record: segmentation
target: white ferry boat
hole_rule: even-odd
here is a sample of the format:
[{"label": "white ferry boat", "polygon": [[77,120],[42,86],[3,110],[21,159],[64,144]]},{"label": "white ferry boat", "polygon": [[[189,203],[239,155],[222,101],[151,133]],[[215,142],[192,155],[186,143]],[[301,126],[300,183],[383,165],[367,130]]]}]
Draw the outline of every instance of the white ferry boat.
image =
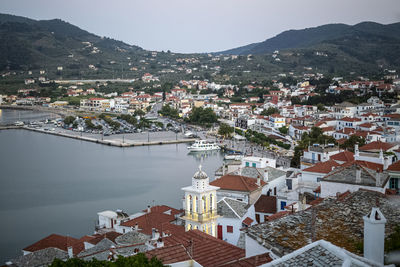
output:
[{"label": "white ferry boat", "polygon": [[213,142],[211,142],[204,140],[196,140],[195,143],[190,146],[186,147],[191,151],[203,151],[218,150],[221,148]]}]

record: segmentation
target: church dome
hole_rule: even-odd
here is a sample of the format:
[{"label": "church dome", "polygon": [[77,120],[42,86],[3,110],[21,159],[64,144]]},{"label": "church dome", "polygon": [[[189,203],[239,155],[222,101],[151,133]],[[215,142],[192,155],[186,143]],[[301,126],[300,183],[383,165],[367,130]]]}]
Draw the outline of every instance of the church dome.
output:
[{"label": "church dome", "polygon": [[200,164],[199,169],[194,175],[193,178],[196,179],[207,179],[209,178],[207,174],[203,171],[201,170],[201,166]]}]

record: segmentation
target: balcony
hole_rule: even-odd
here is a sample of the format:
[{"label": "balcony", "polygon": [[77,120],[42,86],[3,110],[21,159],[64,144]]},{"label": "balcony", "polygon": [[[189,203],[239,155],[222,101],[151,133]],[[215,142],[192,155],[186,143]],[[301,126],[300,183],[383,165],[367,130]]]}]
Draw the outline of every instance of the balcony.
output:
[{"label": "balcony", "polygon": [[319,162],[319,161],[315,159],[311,159],[303,157],[301,157],[300,160],[302,163],[315,164]]},{"label": "balcony", "polygon": [[216,219],[218,216],[217,211],[215,208],[214,210],[210,210],[210,211],[203,214],[204,213],[189,212],[191,211],[187,210],[186,209],[185,214],[182,219],[184,219],[201,222],[210,221],[208,220]]}]

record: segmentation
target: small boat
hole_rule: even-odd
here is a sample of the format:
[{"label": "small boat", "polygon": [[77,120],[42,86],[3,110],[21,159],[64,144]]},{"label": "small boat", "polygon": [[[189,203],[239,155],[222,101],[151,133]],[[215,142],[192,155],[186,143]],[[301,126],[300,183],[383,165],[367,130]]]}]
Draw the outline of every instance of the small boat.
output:
[{"label": "small boat", "polygon": [[14,124],[16,126],[24,126],[24,122],[20,121],[16,121]]},{"label": "small boat", "polygon": [[227,160],[241,160],[244,156],[240,154],[232,154],[230,155],[225,155],[224,159]]},{"label": "small boat", "polygon": [[196,140],[195,143],[190,146],[186,147],[192,152],[193,151],[203,151],[218,150],[221,148],[213,142],[210,142],[206,140]]}]

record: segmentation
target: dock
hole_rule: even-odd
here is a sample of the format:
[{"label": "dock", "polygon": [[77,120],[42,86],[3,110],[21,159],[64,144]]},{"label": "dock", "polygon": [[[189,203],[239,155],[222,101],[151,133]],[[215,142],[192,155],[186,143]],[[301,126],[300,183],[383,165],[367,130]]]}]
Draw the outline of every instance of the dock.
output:
[{"label": "dock", "polygon": [[150,141],[140,141],[130,140],[127,142],[116,140],[104,140],[92,137],[83,136],[71,134],[52,131],[43,130],[43,129],[32,128],[25,126],[0,126],[0,130],[4,130],[21,129],[31,131],[58,136],[74,139],[78,140],[91,142],[105,145],[119,147],[126,147],[145,146],[160,145],[171,144],[188,143],[193,142],[197,139],[192,138],[190,139],[162,140]]}]

